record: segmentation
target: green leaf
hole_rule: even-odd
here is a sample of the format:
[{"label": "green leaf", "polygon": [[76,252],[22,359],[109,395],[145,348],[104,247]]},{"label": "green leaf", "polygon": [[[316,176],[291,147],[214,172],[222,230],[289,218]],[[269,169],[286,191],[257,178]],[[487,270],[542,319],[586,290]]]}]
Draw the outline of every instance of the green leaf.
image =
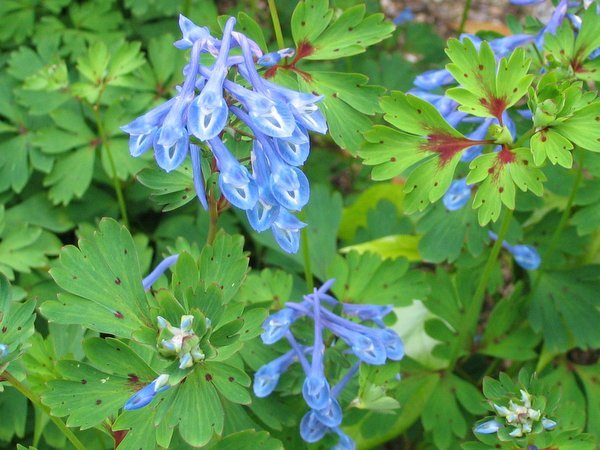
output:
[{"label": "green leaf", "polygon": [[[51,320],[61,322],[62,304],[68,310],[71,305],[79,311],[84,310],[86,306],[97,313],[104,310],[104,323],[95,325],[94,329],[101,332],[105,331],[125,337],[129,337],[135,331],[144,326],[151,326],[146,296],[142,287],[142,282],[136,248],[133,239],[127,230],[112,219],[104,219],[100,222],[99,230],[90,237],[79,240],[79,248],[72,246],[65,246],[61,253],[59,263],[51,270],[51,274],[58,285],[72,295],[60,298],[59,302],[46,302],[42,307],[43,314]],[[110,331],[105,330],[104,325],[111,323]]]},{"label": "green leaf", "polygon": [[84,429],[90,428],[99,424],[105,419],[118,411],[132,394],[132,382],[127,378],[108,374],[98,370],[87,364],[77,361],[61,361],[58,365],[58,369],[64,379],[48,381],[48,389],[42,396],[42,401],[51,408],[53,414],[59,417],[68,416],[67,426],[78,426]]},{"label": "green leaf", "polygon": [[333,18],[333,11],[329,9],[327,0],[301,0],[292,14],[292,33],[299,52],[306,53],[305,58],[315,60],[330,60],[350,56],[364,52],[368,46],[374,45],[390,36],[395,28],[392,23],[384,21],[384,14],[373,14],[365,17],[366,10],[365,5],[356,5],[345,10],[337,17]]},{"label": "green leaf", "polygon": [[301,90],[307,92],[313,92],[326,96],[320,105],[328,123],[330,135],[337,144],[354,155],[364,142],[362,134],[372,126],[369,116],[379,112],[378,97],[383,93],[384,88],[377,86],[368,85],[368,79],[365,75],[318,71],[311,71],[309,79],[299,78],[299,85]]},{"label": "green leaf", "polygon": [[219,395],[210,378],[210,373],[203,370],[196,369],[186,379],[185,383],[178,385],[176,392],[171,398],[171,402],[164,402],[159,405],[157,414],[168,414],[167,421],[171,427],[178,425],[180,436],[191,446],[202,446],[208,443],[212,438],[215,432],[218,436],[223,432],[224,418],[224,412]]},{"label": "green leaf", "polygon": [[600,129],[597,125],[600,118],[600,101],[596,100],[591,104],[574,112],[568,119],[554,126],[553,129],[558,133],[575,144],[585,149],[596,152],[600,151],[598,144],[600,141]]},{"label": "green leaf", "polygon": [[3,370],[5,364],[17,359],[28,346],[27,342],[34,332],[34,322],[36,316],[34,312],[35,304],[35,300],[30,300],[23,303],[11,303],[11,291],[9,283],[5,276],[0,274],[0,328],[2,331],[0,334],[0,343],[8,347],[6,354],[0,352],[0,371]]},{"label": "green leaf", "polygon": [[247,273],[249,260],[243,250],[243,238],[240,236],[230,236],[222,232],[218,234],[213,244],[205,246],[202,251],[199,262],[199,281],[206,291],[210,286],[216,286],[223,294],[222,302],[227,303],[234,297],[241,285]]},{"label": "green leaf", "polygon": [[380,256],[384,259],[394,259],[403,257],[410,261],[421,261],[422,259],[418,250],[418,246],[421,236],[405,235],[393,235],[366,242],[345,247],[339,250],[342,253],[347,253],[353,251],[360,253],[369,252],[374,253]]},{"label": "green leaf", "polygon": [[452,38],[448,43],[447,53],[452,62],[445,67],[462,87],[448,89],[446,95],[460,103],[459,110],[481,117],[496,117],[502,124],[502,113],[507,109],[512,106],[524,96],[533,79],[533,75],[527,75],[531,61],[526,55],[524,50],[520,48],[512,52],[509,58],[502,58],[497,66],[495,55],[487,41],[482,42],[478,52],[471,39],[464,39],[462,42]]},{"label": "green leaf", "polygon": [[83,346],[86,356],[94,367],[106,373],[115,375],[126,376],[131,379],[152,380],[158,375],[155,371],[150,368],[146,363],[133,349],[123,342],[117,339],[109,338],[104,339],[92,337],[85,340]]},{"label": "green leaf", "polygon": [[208,450],[254,450],[258,449],[265,450],[284,450],[283,444],[280,441],[269,436],[269,434],[265,431],[258,432],[253,430],[246,430],[230,434],[223,439],[210,444],[205,448]]},{"label": "green leaf", "polygon": [[599,383],[600,377],[600,366],[596,365],[585,366],[577,365],[575,370],[582,383],[586,395],[587,405],[587,425],[586,430],[596,436],[600,436],[600,387]]},{"label": "green leaf", "polygon": [[543,193],[543,182],[546,178],[542,171],[531,164],[532,157],[528,148],[521,148],[510,150],[504,147],[500,152],[481,155],[471,162],[470,169],[467,179],[467,184],[481,183],[473,201],[473,208],[479,208],[478,216],[480,225],[484,226],[490,221],[497,221],[500,216],[502,204],[511,209],[515,208],[516,187],[525,192],[530,191],[539,196]]},{"label": "green leaf", "polygon": [[539,332],[543,332],[545,344],[550,351],[563,352],[575,347],[586,348],[597,348],[600,344],[600,330],[596,325],[600,319],[600,312],[598,308],[598,296],[594,294],[600,289],[600,269],[596,266],[589,266],[570,271],[542,273],[538,287],[533,294],[529,314],[529,319],[533,329]]},{"label": "green leaf", "polygon": [[[1,241],[0,242],[0,272],[12,280],[15,276],[15,272],[30,273],[32,268],[40,268],[48,265],[48,256],[56,255],[60,247],[60,242],[55,235],[36,227],[25,224],[18,227],[9,227],[5,230],[0,232]],[[4,210],[0,206],[0,231],[4,226]]]},{"label": "green leaf", "polygon": [[402,214],[404,196],[402,184],[392,183],[378,183],[370,186],[360,194],[352,204],[343,209],[340,227],[338,231],[338,235],[341,239],[348,240],[353,239],[358,228],[367,226],[367,216],[368,212],[376,207],[381,200],[387,200],[393,203],[397,212]]},{"label": "green leaf", "polygon": [[246,279],[239,290],[237,300],[249,303],[265,303],[278,305],[290,298],[293,284],[293,279],[291,274],[287,272],[268,269],[264,269],[259,273],[251,273]]},{"label": "green leaf", "polygon": [[[390,304],[397,306],[409,304],[413,298],[417,298],[423,294],[423,288],[420,284],[420,275],[416,273],[408,273],[409,264],[406,259],[384,260],[378,255],[371,253],[363,253],[351,252],[344,257],[337,257],[329,268],[328,277],[337,279],[332,289],[339,301],[354,303],[366,303],[383,305]],[[403,289],[394,289],[393,286],[403,285]]]},{"label": "green leaf", "polygon": [[93,173],[95,156],[95,149],[92,147],[84,147],[69,153],[59,158],[52,171],[44,180],[44,186],[49,187],[49,196],[53,203],[65,205],[69,203],[75,198],[81,198],[88,188],[91,182]]},{"label": "green leaf", "polygon": [[417,225],[417,231],[422,234],[418,249],[424,261],[439,263],[446,260],[452,263],[459,257],[464,246],[474,256],[478,256],[482,253],[488,238],[487,231],[479,226],[477,222],[477,216],[472,209],[465,207],[456,211],[448,211],[443,204],[439,203],[425,213]]},{"label": "green leaf", "polygon": [[573,163],[573,158],[571,152],[573,146],[570,141],[557,132],[550,128],[536,133],[531,138],[530,144],[534,162],[537,166],[541,166],[547,157],[552,164],[558,164],[566,168],[571,168]]},{"label": "green leaf", "polygon": [[138,181],[143,185],[151,189],[150,197],[160,205],[164,205],[163,212],[171,211],[187,204],[196,197],[191,170],[191,164],[185,163],[177,169],[168,174],[158,168],[143,169],[137,176]]}]

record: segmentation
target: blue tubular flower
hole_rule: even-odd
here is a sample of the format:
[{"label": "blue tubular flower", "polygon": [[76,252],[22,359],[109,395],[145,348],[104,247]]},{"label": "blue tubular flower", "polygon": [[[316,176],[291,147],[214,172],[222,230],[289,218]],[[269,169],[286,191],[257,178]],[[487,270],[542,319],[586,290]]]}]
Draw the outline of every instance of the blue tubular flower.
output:
[{"label": "blue tubular flower", "polygon": [[260,145],[254,144],[254,150],[258,152],[260,148],[263,151],[269,164],[270,178],[270,190],[273,197],[284,209],[295,211],[299,211],[308,201],[310,193],[308,180],[301,170],[287,164],[274,149],[269,138],[265,136],[255,123],[242,111],[238,108],[232,106],[231,111],[249,126],[255,135]]},{"label": "blue tubular flower", "polygon": [[466,177],[458,180],[453,181],[449,189],[444,195],[443,199],[443,203],[447,210],[451,211],[455,211],[460,209],[464,207],[468,201],[471,195],[472,186],[466,183]]},{"label": "blue tubular flower", "polygon": [[258,64],[264,67],[270,67],[278,63],[281,59],[293,57],[295,54],[295,48],[284,48],[286,49],[281,49],[275,52],[268,53],[258,58],[257,63]]},{"label": "blue tubular flower", "polygon": [[284,308],[268,317],[263,324],[263,329],[265,330],[261,335],[262,342],[268,345],[272,344],[280,340],[287,333],[292,323],[300,316],[297,312],[288,308]]},{"label": "blue tubular flower", "polygon": [[524,46],[530,43],[535,41],[535,36],[524,34],[518,34],[509,36],[499,38],[489,41],[490,46],[497,58],[504,57],[517,48]]},{"label": "blue tubular flower", "polygon": [[286,104],[289,105],[295,118],[298,123],[307,129],[321,134],[325,134],[328,128],[323,114],[318,107],[317,103],[323,100],[324,96],[319,96],[309,93],[295,91],[278,85],[263,79],[263,84],[273,96],[277,97]]},{"label": "blue tubular flower", "polygon": [[441,69],[439,70],[433,70],[427,71],[417,76],[414,81],[414,85],[422,89],[427,90],[432,90],[440,87],[446,85],[454,83],[455,81],[451,74],[445,69]]},{"label": "blue tubular flower", "polygon": [[340,405],[338,401],[334,398],[330,397],[327,405],[322,409],[314,410],[317,417],[323,424],[331,428],[339,426],[341,424],[343,417],[343,413]]},{"label": "blue tubular flower", "polygon": [[167,101],[143,115],[137,118],[128,124],[121,127],[121,130],[130,134],[129,144],[129,148],[131,156],[136,157],[140,156],[148,150],[152,146],[157,130],[161,125],[169,111],[175,102],[174,98]]},{"label": "blue tubular flower", "polygon": [[315,294],[313,298],[314,341],[312,358],[310,370],[305,379],[302,390],[303,396],[307,404],[312,408],[316,410],[322,410],[331,405],[330,396],[330,388],[324,373],[323,363],[324,349],[322,333],[321,315],[320,312],[321,309],[319,296]]},{"label": "blue tubular flower", "polygon": [[201,140],[209,140],[217,136],[223,129],[227,123],[228,113],[228,107],[223,95],[223,85],[227,72],[227,68],[226,64],[231,42],[231,34],[236,21],[235,17],[230,17],[226,23],[223,33],[223,37],[217,59],[213,67],[211,75],[201,92],[199,96],[194,99],[190,106],[188,114],[188,127],[192,134]]},{"label": "blue tubular flower", "polygon": [[557,427],[557,422],[552,420],[545,417],[541,419],[541,422],[545,430],[552,430]]},{"label": "blue tubular flower", "polygon": [[190,152],[192,163],[193,180],[196,193],[198,199],[201,204],[205,210],[208,210],[208,203],[206,198],[204,178],[203,177],[201,165],[200,154],[201,151],[199,147],[191,143],[190,148]]},{"label": "blue tubular flower", "polygon": [[279,215],[280,207],[274,198],[271,193],[269,179],[270,181],[270,173],[267,162],[261,147],[258,141],[254,141],[251,153],[251,160],[254,178],[258,187],[258,201],[252,209],[246,210],[247,217],[252,228],[259,232],[264,231],[271,227]]},{"label": "blue tubular flower", "polygon": [[294,166],[302,166],[308,157],[310,150],[310,143],[308,133],[299,124],[295,129],[293,134],[289,138],[281,139],[275,139],[275,147],[279,156],[288,164]]},{"label": "blue tubular flower", "polygon": [[309,443],[313,443],[317,442],[323,438],[328,431],[328,427],[320,421],[315,411],[313,410],[309,410],[302,419],[300,425],[300,434],[303,440]]},{"label": "blue tubular flower", "polygon": [[541,263],[541,258],[537,250],[533,246],[527,245],[521,245],[511,246],[507,245],[506,247],[508,251],[512,254],[514,258],[516,263],[523,268],[527,270],[534,270],[538,269]]},{"label": "blue tubular flower", "polygon": [[165,374],[161,374],[157,378],[137,392],[133,396],[128,399],[124,406],[124,410],[130,411],[131,410],[136,410],[147,406],[154,398],[158,394],[168,389],[171,386],[168,384],[169,376]]},{"label": "blue tubular flower", "polygon": [[343,312],[347,315],[356,317],[363,321],[371,320],[372,321],[381,327],[386,327],[383,323],[383,318],[393,311],[392,305],[375,305],[353,304],[344,303],[342,309]]},{"label": "blue tubular flower", "polygon": [[387,358],[394,361],[400,361],[405,355],[403,342],[396,332],[391,329],[386,328],[379,331],[379,335],[382,342],[385,348]]},{"label": "blue tubular flower", "polygon": [[219,178],[219,184],[221,191],[228,201],[240,209],[247,210],[254,207],[258,198],[258,190],[255,181],[250,175],[245,167],[238,162],[231,154],[219,138],[214,138],[208,141],[212,151],[215,156],[220,173]]},{"label": "blue tubular flower", "polygon": [[492,419],[487,421],[480,424],[473,429],[474,433],[483,434],[491,434],[496,433],[499,429],[503,427],[503,425],[494,419]]},{"label": "blue tubular flower", "polygon": [[290,351],[274,360],[260,367],[257,371],[254,377],[253,388],[255,395],[260,398],[270,395],[277,386],[281,374],[287,370],[291,364],[295,362],[298,357],[295,350],[290,350]]},{"label": "blue tubular flower", "polygon": [[187,114],[187,110],[192,99],[193,101],[200,54],[204,44],[204,40],[197,40],[193,45],[185,81],[182,87],[156,135],[154,142],[155,158],[159,166],[168,172],[178,167],[183,161],[187,155],[189,142],[189,137],[188,132],[185,126]]},{"label": "blue tubular flower", "polygon": [[154,270],[146,277],[142,281],[143,288],[147,291],[152,285],[166,270],[177,262],[179,256],[177,253],[166,258],[158,264]]},{"label": "blue tubular flower", "polygon": [[[527,245],[517,245],[513,246],[504,241],[502,243],[502,247],[512,254],[517,264],[527,270],[536,270],[541,265],[541,258],[537,250],[533,246]],[[487,231],[490,238],[494,240],[498,239],[497,234],[491,231]]]},{"label": "blue tubular flower", "polygon": [[285,209],[281,209],[271,228],[274,238],[283,250],[289,253],[295,253],[299,250],[300,234],[300,230],[306,226],[306,224],[302,222],[295,216],[290,213]]},{"label": "blue tubular flower", "polygon": [[184,50],[192,47],[196,41],[200,41],[215,40],[210,35],[210,33],[207,27],[200,27],[196,25],[190,20],[181,14],[179,17],[179,25],[183,35],[182,39],[175,42],[174,46],[179,49]]},{"label": "blue tubular flower", "polygon": [[340,429],[336,427],[333,431],[339,436],[339,440],[337,444],[331,450],[355,450],[356,446],[355,442],[346,434]]},{"label": "blue tubular flower", "polygon": [[562,23],[566,16],[568,8],[568,0],[561,0],[559,4],[556,7],[549,21],[546,26],[542,28],[538,34],[536,40],[536,45],[541,48],[544,42],[544,34],[549,33],[555,35],[559,27]]}]

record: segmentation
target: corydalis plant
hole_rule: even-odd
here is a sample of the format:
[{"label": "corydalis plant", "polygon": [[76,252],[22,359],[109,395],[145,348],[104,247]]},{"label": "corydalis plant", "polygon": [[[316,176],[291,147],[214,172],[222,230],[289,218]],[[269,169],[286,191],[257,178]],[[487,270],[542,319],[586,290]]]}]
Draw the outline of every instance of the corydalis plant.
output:
[{"label": "corydalis plant", "polygon": [[[232,17],[226,21],[221,41],[212,36],[207,28],[197,26],[184,16],[180,16],[180,27],[184,37],[174,44],[181,50],[190,49],[190,60],[184,71],[185,79],[176,96],[121,128],[130,135],[130,153],[136,158],[152,148],[157,164],[167,172],[177,169],[190,153],[196,195],[204,208],[208,209],[201,163],[201,146],[210,150],[219,172],[219,185],[222,195],[233,205],[245,211],[251,226],[259,232],[270,228],[280,246],[287,252],[297,252],[299,245],[299,231],[304,225],[291,212],[300,211],[309,200],[309,185],[304,173],[297,167],[304,165],[310,150],[308,130],[324,134],[327,130],[325,120],[317,104],[323,97],[286,88],[264,79],[257,70],[255,60],[262,66],[272,65],[282,58],[293,54],[293,50],[287,49],[264,55],[258,45],[241,33],[234,31],[236,19]],[[244,126],[252,133],[254,141],[250,154],[251,172],[232,155],[226,144],[223,132],[228,124],[232,130]],[[211,65],[204,65],[201,58],[208,55],[213,58]]]}]

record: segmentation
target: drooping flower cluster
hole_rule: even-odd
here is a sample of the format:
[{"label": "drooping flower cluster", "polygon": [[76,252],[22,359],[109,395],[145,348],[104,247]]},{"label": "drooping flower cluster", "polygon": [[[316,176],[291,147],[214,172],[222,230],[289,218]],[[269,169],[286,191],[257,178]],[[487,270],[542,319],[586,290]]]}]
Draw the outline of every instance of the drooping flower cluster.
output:
[{"label": "drooping flower cluster", "polygon": [[[130,135],[130,154],[135,157],[140,156],[152,147],[157,164],[167,172],[174,170],[190,155],[192,164],[194,184],[199,201],[208,209],[204,179],[201,168],[201,149],[193,142],[202,143],[212,152],[219,172],[219,185],[222,195],[233,205],[245,211],[252,227],[259,232],[271,229],[279,245],[287,252],[296,252],[299,245],[299,231],[304,225],[291,213],[299,211],[309,201],[309,182],[298,167],[304,164],[310,149],[308,131],[324,133],[328,130],[325,120],[317,105],[323,97],[286,88],[269,81],[259,75],[255,63],[264,66],[275,64],[281,59],[293,55],[293,50],[287,49],[264,55],[258,45],[241,33],[234,31],[235,18],[229,18],[225,25],[221,41],[212,36],[207,28],[198,26],[181,15],[179,23],[184,37],[174,44],[181,50],[191,49],[190,61],[184,70],[185,79],[176,96],[121,128]],[[254,135],[251,157],[252,173],[233,156],[222,140],[222,133],[228,123],[243,123]],[[215,61],[210,67],[201,63],[202,55],[211,55]],[[238,47],[242,54],[231,52]]]},{"label": "drooping flower cluster", "polygon": [[[523,268],[527,270],[534,270],[538,269],[541,263],[541,257],[538,252],[533,246],[527,245],[510,245],[507,241],[503,241],[501,246],[505,249],[514,257],[516,263]],[[494,232],[488,231],[489,236],[494,240],[498,240],[498,237]]]},{"label": "drooping flower cluster", "polygon": [[[359,369],[360,364],[382,365],[388,360],[398,361],[404,357],[404,344],[397,334],[383,324],[383,318],[393,310],[391,306],[352,304],[341,303],[326,293],[335,280],[329,280],[311,294],[305,296],[301,303],[287,302],[285,308],[269,316],[263,325],[264,331],[261,336],[264,343],[268,345],[273,344],[283,338],[287,339],[291,347],[290,351],[260,368],[255,374],[253,388],[257,397],[265,397],[271,394],[276,387],[280,377],[294,362],[299,362],[306,374],[302,390],[303,397],[310,409],[303,418],[300,425],[300,433],[303,439],[310,443],[319,441],[328,433],[336,433],[339,437],[337,449],[354,449],[354,441],[341,431],[342,409],[338,400],[339,395]],[[358,360],[333,388],[325,375],[324,360],[325,350],[324,333],[331,333],[347,346],[346,353],[353,354]],[[298,342],[291,330],[291,326],[302,316],[312,319],[314,327],[314,338],[312,346],[305,346]],[[376,327],[366,326],[367,322],[374,323]],[[341,311],[340,315],[334,313],[333,309]],[[354,321],[341,315],[341,314],[358,320]],[[310,362],[306,356],[310,354]],[[333,341],[333,345],[340,345]]]},{"label": "drooping flower cluster", "polygon": [[483,422],[474,428],[474,433],[485,434],[492,434],[497,432],[502,429],[506,429],[510,437],[516,438],[524,436],[531,433],[538,433],[544,430],[553,430],[557,424],[556,422],[543,416],[541,410],[532,407],[532,396],[524,390],[520,390],[521,398],[510,400],[507,406],[502,406],[494,403],[493,406],[497,414],[496,418]]}]

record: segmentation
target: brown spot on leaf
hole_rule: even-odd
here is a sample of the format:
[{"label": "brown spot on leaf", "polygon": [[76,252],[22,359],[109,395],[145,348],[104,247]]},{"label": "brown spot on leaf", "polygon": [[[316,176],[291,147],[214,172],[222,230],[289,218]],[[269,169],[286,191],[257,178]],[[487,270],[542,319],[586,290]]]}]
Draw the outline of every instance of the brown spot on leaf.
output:
[{"label": "brown spot on leaf", "polygon": [[116,277],[115,280],[115,284],[117,285],[121,285],[121,279],[118,277]]}]

